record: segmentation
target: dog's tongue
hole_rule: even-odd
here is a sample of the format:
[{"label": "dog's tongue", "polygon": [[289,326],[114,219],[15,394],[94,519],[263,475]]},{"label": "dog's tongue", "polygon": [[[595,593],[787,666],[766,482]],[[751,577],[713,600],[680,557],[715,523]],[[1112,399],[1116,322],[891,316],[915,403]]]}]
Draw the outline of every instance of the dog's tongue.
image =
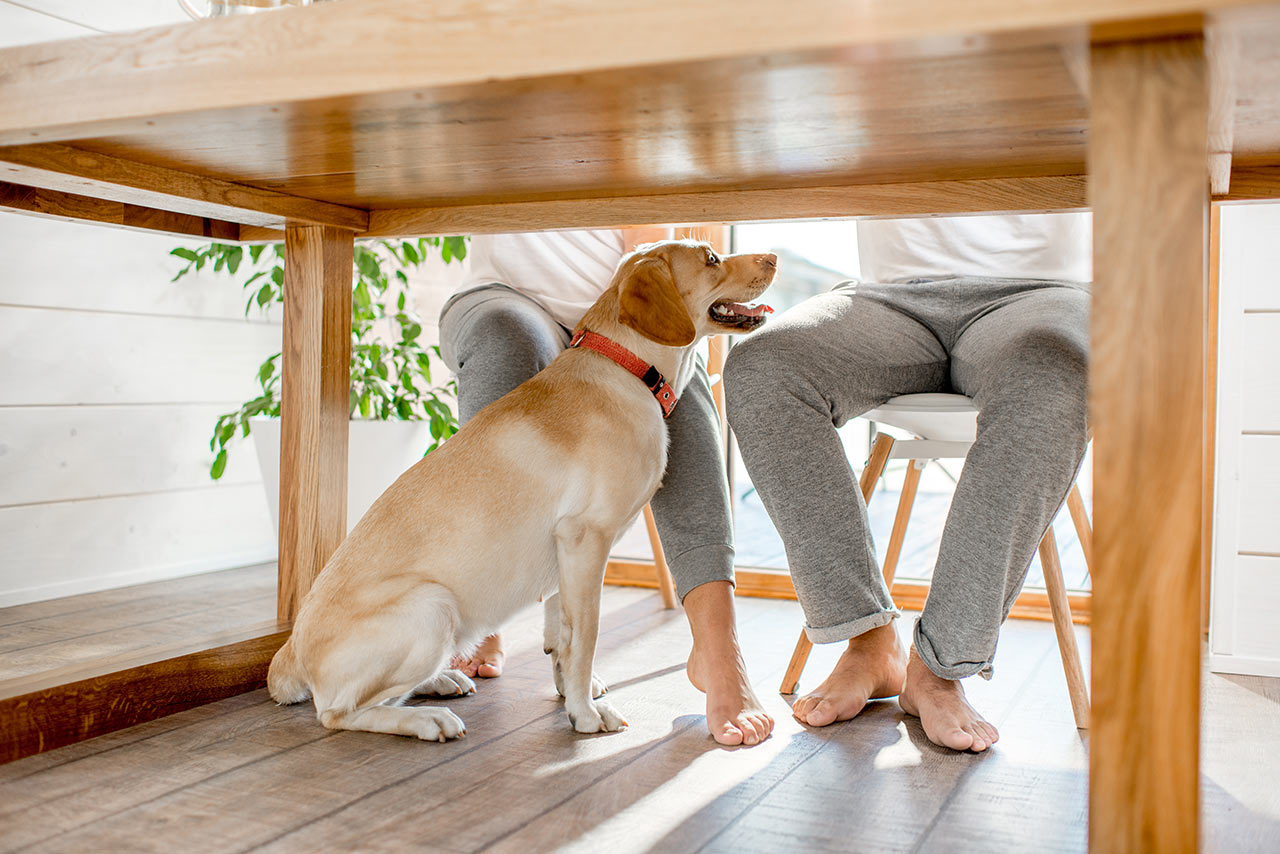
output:
[{"label": "dog's tongue", "polygon": [[770,314],[774,313],[774,309],[770,306],[762,304],[757,306],[748,306],[737,303],[726,303],[727,307],[736,314],[755,317],[764,314]]}]

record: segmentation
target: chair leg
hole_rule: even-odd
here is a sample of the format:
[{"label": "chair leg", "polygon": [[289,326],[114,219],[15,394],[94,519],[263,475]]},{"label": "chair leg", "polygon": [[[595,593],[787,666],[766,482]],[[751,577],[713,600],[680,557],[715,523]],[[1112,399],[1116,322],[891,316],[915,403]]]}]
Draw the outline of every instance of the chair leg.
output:
[{"label": "chair leg", "polygon": [[656,524],[650,505],[646,504],[643,511],[644,517],[654,559],[658,584],[665,609],[675,609],[677,604],[674,582],[666,562],[661,542],[657,531]]},{"label": "chair leg", "polygon": [[1081,546],[1087,569],[1092,573],[1092,527],[1077,483],[1073,485],[1067,497],[1067,503]]},{"label": "chair leg", "polygon": [[1039,551],[1051,611],[1075,720],[1079,729],[1088,729],[1090,704],[1085,678],[1072,622],[1055,536],[1051,525],[1040,544]]},{"label": "chair leg", "polygon": [[[860,478],[859,485],[865,502],[869,502],[875,486],[887,463],[894,443],[893,438],[880,432],[877,436],[867,463]],[[780,694],[793,694],[797,687],[812,648],[812,643],[802,629],[792,656],[780,687]]]},{"label": "chair leg", "polygon": [[812,647],[812,643],[808,638],[806,633],[802,630],[797,641],[794,651],[783,678],[780,688],[780,694],[791,694],[795,692]]},{"label": "chair leg", "polygon": [[883,572],[886,585],[891,591],[896,571],[896,565],[899,559],[922,472],[924,461],[909,460],[904,483],[891,535],[884,560]]}]

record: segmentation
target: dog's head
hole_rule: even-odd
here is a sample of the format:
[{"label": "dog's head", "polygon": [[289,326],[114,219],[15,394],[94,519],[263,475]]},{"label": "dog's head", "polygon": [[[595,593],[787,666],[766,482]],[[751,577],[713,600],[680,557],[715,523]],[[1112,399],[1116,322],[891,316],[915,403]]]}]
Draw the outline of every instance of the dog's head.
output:
[{"label": "dog's head", "polygon": [[773,281],[777,270],[777,257],[771,253],[756,254],[720,255],[706,243],[690,241],[665,241],[642,246],[622,261],[615,282],[618,289],[619,321],[649,339],[665,346],[684,347],[709,334],[752,331],[765,323],[766,307],[748,305],[766,290]]}]

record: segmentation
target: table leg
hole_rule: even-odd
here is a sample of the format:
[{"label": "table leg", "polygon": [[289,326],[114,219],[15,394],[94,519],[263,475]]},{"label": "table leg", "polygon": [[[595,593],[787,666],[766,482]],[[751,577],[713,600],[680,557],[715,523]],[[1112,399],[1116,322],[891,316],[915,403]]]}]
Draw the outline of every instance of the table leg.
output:
[{"label": "table leg", "polygon": [[353,233],[326,226],[290,225],[286,231],[285,291],[282,369],[282,435],[280,488],[278,618],[292,621],[305,593],[346,534],[348,415]]},{"label": "table leg", "polygon": [[1199,566],[1202,497],[1207,176],[1207,93],[1203,40],[1196,36],[1093,44],[1089,151],[1090,199],[1094,214],[1094,275],[1090,409],[1095,436],[1092,721],[1090,741],[1090,846],[1095,852],[1194,851],[1198,842],[1200,611]]}]

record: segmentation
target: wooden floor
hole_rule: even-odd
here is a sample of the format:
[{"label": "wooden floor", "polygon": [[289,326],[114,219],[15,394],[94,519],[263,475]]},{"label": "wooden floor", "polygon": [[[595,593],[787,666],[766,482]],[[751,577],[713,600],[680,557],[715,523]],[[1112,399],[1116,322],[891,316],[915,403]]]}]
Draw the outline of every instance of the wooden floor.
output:
[{"label": "wooden floor", "polygon": [[0,608],[0,681],[42,672],[82,662],[195,639],[225,629],[272,620],[276,614],[276,564],[272,563],[4,608]]},{"label": "wooden floor", "polygon": [[[1001,743],[987,755],[956,755],[933,747],[891,701],[879,703],[851,723],[809,731],[790,718],[785,701],[773,693],[790,652],[800,613],[792,601],[740,599],[740,625],[747,659],[778,725],[774,738],[753,749],[721,750],[706,736],[699,697],[682,672],[689,634],[680,612],[663,612],[654,591],[606,588],[598,672],[614,685],[610,697],[632,724],[626,732],[589,737],[573,735],[552,686],[534,611],[511,628],[509,675],[482,683],[477,695],[448,702],[469,725],[467,739],[442,745],[382,735],[327,732],[316,722],[310,704],[279,708],[260,691],[0,767],[0,851],[214,851],[404,851],[763,852],[796,851],[1083,851],[1086,843],[1086,748],[1074,727],[1050,624],[1012,620],[1005,628],[993,681],[971,680],[970,697],[1003,731]],[[1280,680],[1207,676],[1203,791],[1206,851],[1280,851]],[[825,646],[815,651],[804,685],[815,684],[837,651]]]}]

